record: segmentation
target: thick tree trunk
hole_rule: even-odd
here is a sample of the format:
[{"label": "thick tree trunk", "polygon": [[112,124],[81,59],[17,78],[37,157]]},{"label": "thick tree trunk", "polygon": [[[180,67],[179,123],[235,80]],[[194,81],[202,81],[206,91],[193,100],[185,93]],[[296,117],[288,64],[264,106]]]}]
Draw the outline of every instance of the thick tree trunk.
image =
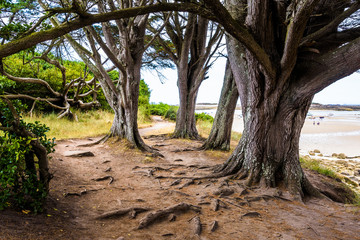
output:
[{"label": "thick tree trunk", "polygon": [[[114,36],[112,31],[107,23],[102,23],[102,30],[104,35],[104,39],[91,27],[87,27],[86,31],[89,42],[93,52],[93,62],[89,61],[88,57],[81,47],[70,36],[66,36],[68,41],[98,79],[102,88],[104,95],[115,114],[112,126],[109,135],[99,141],[105,141],[110,137],[116,137],[120,139],[126,139],[132,146],[144,151],[152,152],[158,154],[156,150],[146,145],[139,134],[137,122],[139,88],[141,77],[140,71],[142,63],[142,58],[144,51],[144,40],[147,20],[148,16],[144,15],[138,16],[132,19],[124,19],[115,21],[120,37]],[[104,67],[100,55],[97,50],[95,40],[106,54],[119,72],[119,77],[117,85],[110,78],[108,73]],[[100,11],[105,11],[106,8],[102,2],[98,2]],[[115,8],[112,2],[108,7]],[[134,4],[139,4],[137,0]]]},{"label": "thick tree trunk", "polygon": [[[179,32],[177,26],[172,30],[172,26],[168,26],[169,36],[175,39],[172,40],[176,43],[177,55],[178,55],[174,62],[176,62],[178,73],[178,83],[180,102],[179,110],[177,114],[176,127],[172,137],[179,138],[188,138],[195,139],[200,138],[196,128],[195,109],[196,99],[200,85],[205,78],[209,65],[209,59],[212,55],[211,49],[217,42],[222,34],[218,27],[215,31],[214,26],[210,26],[212,30],[210,36],[208,36],[209,21],[201,17],[189,14],[188,21],[184,35]],[[178,35],[176,39],[173,35],[174,31],[177,31]],[[183,39],[181,41],[175,40],[179,38]]]},{"label": "thick tree trunk", "polygon": [[284,186],[293,194],[303,197],[305,193],[310,194],[315,194],[316,192],[306,178],[300,165],[299,158],[299,139],[301,130],[311,103],[312,98],[299,105],[292,102],[291,96],[286,97],[287,93],[284,93],[279,102],[269,102],[257,108],[247,108],[245,117],[245,128],[241,139],[237,147],[231,156],[219,170],[222,175],[236,174],[241,179],[246,178],[249,185],[260,183],[264,186],[269,187]]},{"label": "thick tree trunk", "polygon": [[[110,136],[128,140],[130,144],[139,149],[145,151],[154,152],[155,150],[145,144],[140,135],[138,129],[137,119],[138,109],[139,86],[140,82],[140,73],[141,61],[137,62],[127,68],[126,76],[120,75],[123,78],[128,78],[126,79],[122,79],[119,87],[121,94],[117,95],[114,101],[110,104],[115,113],[114,120],[112,126],[110,130]],[[129,59],[128,62],[132,62]]]},{"label": "thick tree trunk", "polygon": [[[241,99],[244,124],[244,129],[242,137],[236,149],[230,157],[218,171],[218,176],[222,176],[235,174],[241,179],[247,178],[248,185],[261,183],[261,185],[268,187],[273,187],[282,186],[289,190],[296,198],[302,198],[304,194],[319,195],[309,182],[304,174],[300,165],[299,156],[299,141],[301,130],[313,97],[313,95],[299,99],[294,98],[297,93],[295,88],[291,84],[290,78],[282,87],[274,88],[263,83],[280,81],[277,79],[272,80],[267,76],[262,73],[262,69],[251,54],[244,52],[244,49],[231,37],[228,41],[228,48],[229,58]],[[243,60],[243,56],[246,56],[246,61]]]},{"label": "thick tree trunk", "polygon": [[228,61],[226,67],[223,86],[219,102],[211,131],[209,136],[201,148],[204,149],[214,149],[228,151],[230,148],[231,132],[236,104],[239,96],[230,66]]},{"label": "thick tree trunk", "polygon": [[187,71],[184,72],[182,68],[178,68],[178,81],[180,101],[180,105],[177,113],[176,126],[173,135],[174,138],[183,138],[198,139],[199,135],[196,128],[195,111],[196,100],[198,89],[190,88],[189,90],[188,84],[188,80]]}]

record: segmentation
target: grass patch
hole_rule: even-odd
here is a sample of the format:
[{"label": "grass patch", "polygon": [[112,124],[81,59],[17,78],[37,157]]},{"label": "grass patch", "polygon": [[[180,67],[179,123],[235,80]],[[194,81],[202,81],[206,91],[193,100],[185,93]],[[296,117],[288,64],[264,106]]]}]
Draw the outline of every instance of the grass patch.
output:
[{"label": "grass patch", "polygon": [[243,134],[238,132],[232,131],[231,138],[232,141],[237,141],[237,142],[241,139],[242,135]]},{"label": "grass patch", "polygon": [[323,165],[318,161],[313,159],[308,158],[304,158],[300,157],[300,162],[302,167],[308,169],[313,170],[323,175],[328,176],[334,178],[340,178],[338,174],[331,169]]},{"label": "grass patch", "polygon": [[[197,120],[197,128],[199,133],[201,137],[207,138],[209,136],[212,126],[212,122],[208,121]],[[231,141],[233,141],[238,142],[240,139],[242,135],[242,134],[238,132],[232,131],[231,134]]]},{"label": "grass patch", "polygon": [[138,111],[138,127],[139,129],[142,128],[150,127],[152,125],[152,121],[150,116],[149,113],[150,112],[148,108],[144,106],[139,106]]},{"label": "grass patch", "polygon": [[33,117],[25,116],[24,119],[27,122],[33,122],[38,121],[44,124],[50,128],[50,130],[47,135],[50,139],[54,137],[58,140],[62,139],[77,138],[91,137],[103,135],[108,133],[111,127],[114,116],[114,114],[108,111],[100,110],[95,111],[77,112],[76,113],[78,117],[78,122],[71,121],[65,118],[58,119],[56,113],[46,114],[38,113],[33,115]]},{"label": "grass patch", "polygon": [[198,132],[199,133],[201,137],[207,138],[209,136],[212,126],[212,122],[208,121],[206,121],[198,120],[196,126],[197,124],[197,128]]},{"label": "grass patch", "polygon": [[[35,113],[32,117],[28,116],[24,116],[25,121],[31,123],[38,121],[43,124],[44,124],[50,128],[50,132],[46,135],[50,138],[55,137],[57,140],[75,138],[94,137],[107,134],[111,128],[114,117],[114,113],[109,111],[103,110],[97,110],[95,111],[89,111],[83,112],[79,111],[75,111],[78,117],[78,122],[71,121],[66,118],[58,119],[56,113],[51,113],[47,114],[43,113]],[[151,125],[151,119],[146,115],[145,110],[140,108],[138,114],[138,122],[139,128],[147,127]]]}]

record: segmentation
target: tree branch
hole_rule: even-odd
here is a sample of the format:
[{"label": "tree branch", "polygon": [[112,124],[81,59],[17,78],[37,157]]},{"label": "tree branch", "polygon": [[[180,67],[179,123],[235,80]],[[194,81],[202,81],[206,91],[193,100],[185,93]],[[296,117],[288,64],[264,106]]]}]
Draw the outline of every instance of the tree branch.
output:
[{"label": "tree branch", "polygon": [[36,101],[40,101],[45,102],[50,105],[50,106],[59,109],[64,110],[68,109],[65,107],[61,107],[50,102],[53,101],[59,101],[63,99],[59,98],[48,98],[46,99],[42,98],[34,97],[24,94],[10,94],[8,95],[0,95],[0,97],[11,99],[17,99],[22,98],[31,100]]},{"label": "tree branch", "polygon": [[[48,30],[37,32],[23,38],[15,40],[0,46],[0,59],[15,53],[29,48],[39,43],[62,36],[70,32],[98,22],[107,22],[112,20],[128,18],[155,12],[172,11],[185,11],[197,13],[205,16],[212,16],[209,11],[199,4],[189,3],[160,3],[156,4],[138,7],[117,10],[106,13],[92,14],[87,15],[86,18],[77,18],[71,21],[66,22],[58,26]],[[74,13],[70,10],[65,10],[69,13]]]},{"label": "tree branch", "polygon": [[214,19],[210,18],[207,19],[213,20],[221,24],[227,32],[244,45],[255,57],[264,68],[266,72],[270,77],[275,78],[276,74],[276,70],[273,65],[268,55],[262,47],[258,44],[254,38],[245,27],[245,26],[238,23],[218,0],[205,0],[205,5],[209,7],[214,15]]},{"label": "tree branch", "polygon": [[156,32],[150,41],[145,45],[144,50],[145,51],[151,46],[153,42],[157,39],[161,32],[164,28],[168,22],[172,13],[169,13],[164,22],[162,26],[157,30],[156,31]]},{"label": "tree branch", "polygon": [[312,41],[315,41],[333,32],[333,30],[337,28],[339,24],[345,20],[348,17],[355,12],[360,8],[360,3],[359,1],[354,3],[354,4],[328,24],[317,31],[303,38],[301,42],[300,47],[301,47]]},{"label": "tree branch", "polygon": [[297,55],[297,50],[306,27],[309,18],[319,0],[309,0],[302,4],[296,13],[294,17],[290,22],[288,26],[288,30],[286,36],[283,54],[280,62],[281,68],[281,75],[280,79],[287,79],[290,75],[296,63]]},{"label": "tree branch", "polygon": [[329,50],[330,49],[332,50],[344,44],[352,41],[359,37],[360,37],[360,27],[356,27],[358,28],[354,28],[342,31],[343,32],[338,32],[330,34],[321,39],[322,40],[312,46],[313,47],[317,49],[320,49],[320,52],[324,52]]},{"label": "tree branch", "polygon": [[24,83],[28,83],[39,84],[43,86],[50,92],[55,96],[57,97],[61,97],[61,94],[52,89],[52,87],[45,81],[41,79],[31,78],[26,78],[16,77],[9,74],[2,69],[4,71],[0,72],[9,79],[15,81],[15,82]]},{"label": "tree branch", "polygon": [[[292,88],[298,90],[294,91],[299,95],[294,99],[300,98],[300,99],[312,96],[326,87],[340,79],[345,77],[353,73],[360,68],[360,37],[351,42],[333,51],[330,51],[322,55],[317,55],[312,59],[308,60],[303,64],[298,67],[295,71],[301,73],[303,73],[300,78],[295,81]],[[320,71],[323,74],[319,74]]]},{"label": "tree branch", "polygon": [[105,53],[110,59],[117,68],[125,75],[126,75],[126,70],[125,68],[113,53],[107,46],[103,41],[99,35],[94,29],[92,26],[89,26],[85,28],[87,28],[92,36],[93,36]]}]

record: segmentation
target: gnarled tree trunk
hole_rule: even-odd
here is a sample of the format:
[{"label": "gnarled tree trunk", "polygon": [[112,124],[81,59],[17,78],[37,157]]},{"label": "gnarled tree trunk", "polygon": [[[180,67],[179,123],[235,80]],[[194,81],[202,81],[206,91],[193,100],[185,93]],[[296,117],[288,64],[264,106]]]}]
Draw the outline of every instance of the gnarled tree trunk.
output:
[{"label": "gnarled tree trunk", "polygon": [[[243,44],[230,36],[227,40],[229,59],[241,100],[244,123],[243,135],[231,157],[218,169],[216,176],[223,176],[233,174],[242,179],[246,178],[248,185],[260,183],[267,187],[273,187],[280,186],[292,193],[295,198],[300,198],[307,194],[319,196],[319,192],[308,181],[300,165],[299,156],[299,142],[301,130],[314,95],[330,84],[360,68],[359,44],[360,40],[359,35],[344,35],[340,38],[341,33],[337,33],[338,37],[332,38],[333,42],[313,42],[310,49],[307,43],[311,39],[331,38],[336,31],[336,27],[341,21],[332,22],[328,18],[327,23],[319,22],[322,26],[329,24],[328,33],[313,28],[314,23],[308,24],[310,19],[318,22],[317,13],[335,6],[329,1],[305,1],[275,2],[268,0],[260,2],[256,1],[228,0],[226,7],[237,22],[242,24],[256,41],[251,43],[263,49],[259,51],[248,50],[253,46]],[[336,5],[337,10],[341,12],[345,11],[345,5]],[[358,9],[359,5],[354,3],[353,8]],[[333,10],[329,11],[328,15],[334,14]],[[351,14],[351,9],[344,16]]]},{"label": "gnarled tree trunk", "polygon": [[[144,42],[146,26],[148,15],[143,15],[128,19],[123,19],[112,22],[101,22],[102,35],[92,26],[84,28],[92,53],[85,49],[69,35],[65,36],[71,45],[81,58],[87,65],[99,81],[107,101],[115,113],[113,123],[108,136],[100,141],[104,141],[111,137],[116,137],[120,139],[126,139],[131,145],[144,151],[155,152],[157,151],[146,145],[139,134],[137,122],[139,87],[141,76],[140,71],[142,63],[142,57],[145,50]],[[119,72],[119,79],[113,82],[104,66],[102,58],[98,51],[99,45],[113,65]],[[118,6],[112,1],[107,2],[106,7],[101,0],[98,4],[99,13],[116,10]],[[146,4],[146,1],[125,1],[121,7],[126,8]],[[52,24],[57,25],[56,21],[52,18]]]},{"label": "gnarled tree trunk", "polygon": [[196,99],[198,91],[198,88],[191,88],[191,81],[189,81],[187,71],[184,72],[182,68],[178,68],[178,85],[179,89],[180,105],[177,113],[176,126],[172,137],[179,138],[188,138],[195,139],[199,137],[196,127],[195,112]]},{"label": "gnarled tree trunk", "polygon": [[[251,100],[242,104],[243,117],[245,126],[242,137],[237,147],[230,157],[218,171],[221,176],[236,174],[239,179],[247,178],[248,185],[260,183],[264,186],[269,187],[275,187],[281,185],[285,186],[291,193],[302,197],[306,194],[318,194],[308,181],[301,168],[299,158],[299,141],[301,130],[311,103],[312,97],[307,98],[302,101],[295,101],[293,91],[290,87],[274,92],[268,98],[264,99],[263,92],[259,91],[260,86],[256,83],[246,88],[247,92],[246,97]],[[256,82],[256,81],[250,77],[251,81]]]},{"label": "gnarled tree trunk", "polygon": [[230,148],[231,133],[234,115],[236,105],[239,95],[233,76],[230,66],[229,62],[227,60],[223,86],[221,93],[219,102],[213,124],[210,134],[201,148],[204,149],[214,149],[228,151]]},{"label": "gnarled tree trunk", "polygon": [[[218,46],[215,46],[219,41],[222,35],[221,28],[213,23],[210,24],[208,19],[189,13],[186,22],[181,20],[187,16],[183,16],[178,13],[174,13],[171,20],[172,23],[167,22],[165,27],[168,35],[173,44],[169,46],[163,39],[159,39],[160,43],[168,54],[177,67],[178,77],[177,85],[178,84],[180,103],[179,109],[177,114],[176,125],[173,135],[174,138],[188,138],[195,139],[199,137],[196,127],[195,110],[196,99],[200,85],[206,76],[206,73],[210,65],[210,60]],[[210,31],[210,36],[207,35]]]}]

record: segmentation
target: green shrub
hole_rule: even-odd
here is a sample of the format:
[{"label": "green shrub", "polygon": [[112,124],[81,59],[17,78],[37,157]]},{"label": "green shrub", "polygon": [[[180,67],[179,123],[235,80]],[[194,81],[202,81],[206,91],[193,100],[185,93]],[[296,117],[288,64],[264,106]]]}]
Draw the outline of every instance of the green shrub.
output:
[{"label": "green shrub", "polygon": [[150,111],[151,115],[155,115],[162,116],[167,119],[169,119],[175,121],[176,121],[176,117],[179,106],[173,106],[163,103],[160,102],[159,104],[151,104],[150,107]]},{"label": "green shrub", "polygon": [[150,114],[153,115],[161,116],[165,116],[166,112],[170,109],[170,105],[160,102],[161,103],[157,104],[152,103],[150,106]]},{"label": "green shrub", "polygon": [[214,119],[213,117],[208,114],[207,114],[203,112],[201,113],[195,113],[195,118],[197,122],[199,120],[204,121],[208,121],[212,123],[213,123]]},{"label": "green shrub", "polygon": [[[23,209],[28,209],[36,213],[42,211],[42,207],[47,194],[47,189],[40,180],[38,176],[37,161],[35,156],[35,169],[27,169],[26,159],[30,155],[34,156],[32,149],[31,141],[35,140],[30,137],[25,137],[19,136],[13,131],[5,131],[0,134],[0,210],[13,205],[16,207]],[[28,131],[34,133],[39,141],[46,149],[48,153],[54,152],[54,139],[51,140],[47,138],[46,133],[50,129],[38,122],[32,123],[25,123],[20,117],[20,127],[24,127]],[[11,127],[11,124],[14,119],[10,110],[4,102],[0,101],[0,122],[2,127]],[[18,100],[15,104],[17,112],[20,115],[19,109],[23,107]]]},{"label": "green shrub", "polygon": [[173,121],[176,121],[177,114],[178,108],[177,106],[170,106],[170,107],[165,114],[164,118],[165,117],[167,119],[169,119]]}]

